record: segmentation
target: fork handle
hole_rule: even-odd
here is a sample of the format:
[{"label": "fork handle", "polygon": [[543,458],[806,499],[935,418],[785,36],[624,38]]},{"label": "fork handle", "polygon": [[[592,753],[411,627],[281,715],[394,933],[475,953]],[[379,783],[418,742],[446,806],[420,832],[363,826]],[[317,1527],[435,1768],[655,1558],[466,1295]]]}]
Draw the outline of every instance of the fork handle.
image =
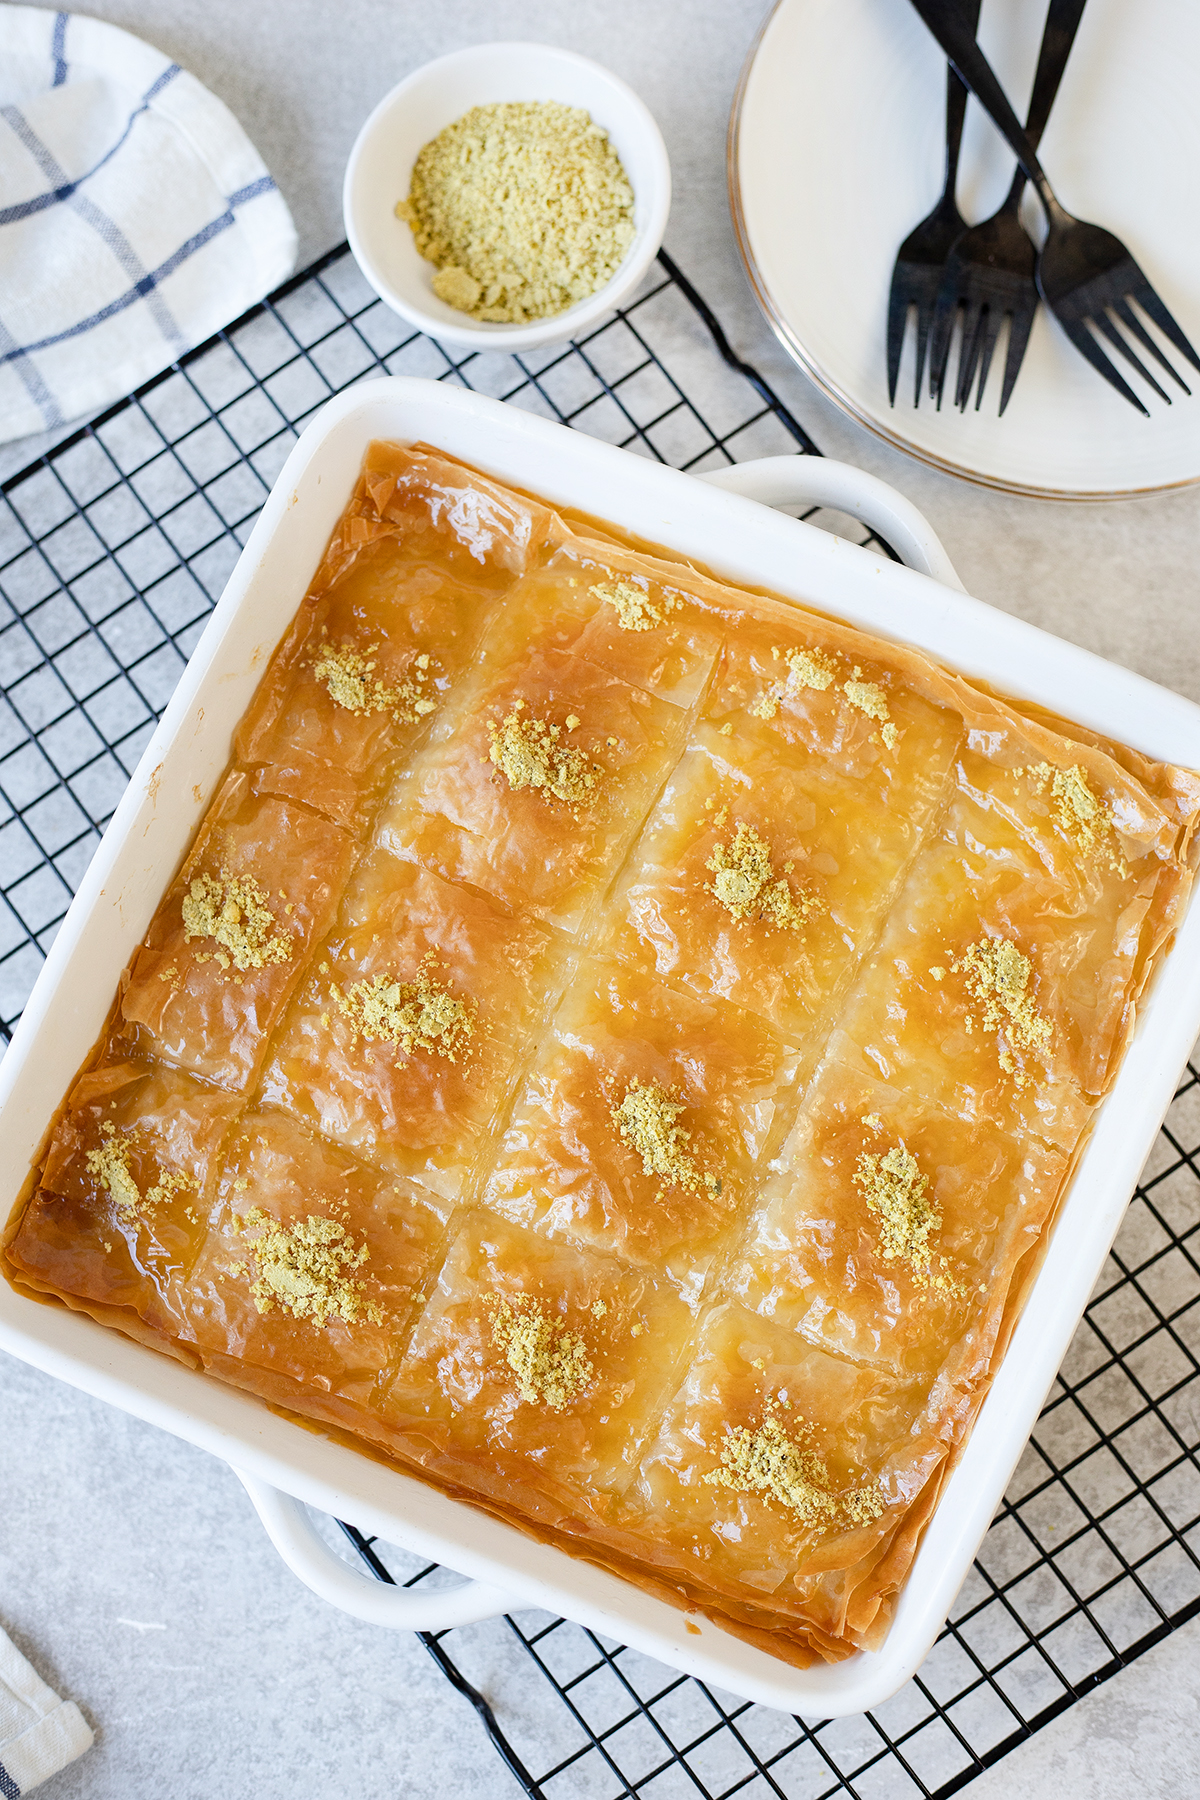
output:
[{"label": "fork handle", "polygon": [[[1034,149],[1038,147],[1059,89],[1087,0],[1050,0],[1025,126],[1025,133]],[[1006,205],[1015,208],[1019,201],[1026,179],[1024,170],[1019,167],[1014,175]]]},{"label": "fork handle", "polygon": [[[945,173],[943,199],[955,207],[958,167],[968,94],[968,89],[953,67],[947,65]],[[964,0],[963,15],[972,32],[977,30],[982,0]]]},{"label": "fork handle", "polygon": [[926,24],[954,68],[1006,139],[1025,174],[1037,190],[1048,213],[1053,214],[1061,210],[1028,136],[1023,130],[993,70],[977,44],[958,0],[911,0],[912,5]]},{"label": "fork handle", "polygon": [[947,72],[945,170],[943,188],[944,198],[954,199],[968,93],[968,89],[953,68],[948,65]]},{"label": "fork handle", "polygon": [[1087,0],[1050,0],[1025,126],[1025,134],[1034,150],[1038,147],[1059,89]]}]

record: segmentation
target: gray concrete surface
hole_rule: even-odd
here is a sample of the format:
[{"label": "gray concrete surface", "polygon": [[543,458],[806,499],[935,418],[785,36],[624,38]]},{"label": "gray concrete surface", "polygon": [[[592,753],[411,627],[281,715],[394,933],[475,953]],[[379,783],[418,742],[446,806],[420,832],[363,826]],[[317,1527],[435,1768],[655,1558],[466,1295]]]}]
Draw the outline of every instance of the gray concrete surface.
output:
[{"label": "gray concrete surface", "polygon": [[[318,1795],[333,1797],[510,1795],[518,1791],[417,1641],[360,1626],[322,1607],[277,1562],[232,1475],[205,1456],[5,1359],[0,1362],[0,1618],[51,1684],[78,1700],[99,1732],[96,1750],[45,1792],[76,1800]],[[1195,628],[1200,490],[1114,505],[1075,507],[1005,498],[931,472],[889,449],[831,408],[780,352],[759,314],[736,259],[725,196],[725,121],[738,69],[761,16],[761,0],[609,0],[567,8],[546,0],[446,0],[438,7],[388,0],[99,0],[88,10],[140,34],[190,69],[230,105],[255,140],[294,210],[305,261],[340,239],[341,169],[358,126],[379,97],[418,63],[457,46],[497,38],[555,41],[598,58],[631,82],[658,116],[673,162],[676,198],[666,244],[716,309],[740,350],[760,365],[827,451],[890,479],[928,513],[972,593],[1200,699],[1200,637]],[[1006,1760],[971,1791],[982,1800],[1054,1800],[1065,1791],[1106,1800],[1187,1794],[1200,1786],[1196,1624],[1185,1630]],[[496,1633],[479,1641],[473,1664],[521,1730],[538,1730],[537,1679]],[[0,473],[22,466],[34,446],[8,446]],[[554,1790],[566,1800],[594,1791],[566,1782]]]}]

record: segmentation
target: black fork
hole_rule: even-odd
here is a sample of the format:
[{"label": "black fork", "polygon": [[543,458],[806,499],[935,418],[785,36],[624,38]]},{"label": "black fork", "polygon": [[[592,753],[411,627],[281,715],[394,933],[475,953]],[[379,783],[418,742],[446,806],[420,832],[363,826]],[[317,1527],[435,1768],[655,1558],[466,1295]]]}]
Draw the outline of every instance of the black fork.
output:
[{"label": "black fork", "polygon": [[[1002,324],[1007,317],[1009,329],[999,414],[1004,414],[1023,360],[1038,303],[1035,248],[1018,217],[1027,177],[1018,165],[1004,203],[992,217],[965,231],[950,251],[936,301],[930,352],[931,392],[940,400],[949,360],[956,315],[961,308],[962,324],[955,403],[965,411],[978,369],[975,407],[979,409]],[[1050,0],[1024,132],[1036,149],[1052,109],[1087,0]]]},{"label": "black fork", "polygon": [[1167,404],[1171,398],[1143,363],[1129,340],[1134,339],[1187,394],[1190,390],[1132,309],[1134,305],[1198,371],[1200,360],[1190,342],[1123,243],[1106,229],[1072,217],[1060,204],[987,59],[979,49],[965,12],[955,0],[910,0],[953,65],[1005,137],[1040,199],[1047,216],[1048,234],[1037,261],[1037,284],[1042,297],[1080,353],[1131,405],[1148,417],[1150,412],[1100,347],[1103,337]]},{"label": "black fork", "polygon": [[[952,67],[947,67],[945,176],[942,195],[929,215],[917,225],[900,247],[895,262],[889,298],[887,328],[887,353],[889,400],[894,405],[904,339],[910,308],[916,310],[916,357],[914,404],[919,406],[921,387],[939,283],[949,250],[966,227],[955,198],[959,157],[968,90]],[[978,22],[981,0],[965,0],[963,11],[973,34]]]}]

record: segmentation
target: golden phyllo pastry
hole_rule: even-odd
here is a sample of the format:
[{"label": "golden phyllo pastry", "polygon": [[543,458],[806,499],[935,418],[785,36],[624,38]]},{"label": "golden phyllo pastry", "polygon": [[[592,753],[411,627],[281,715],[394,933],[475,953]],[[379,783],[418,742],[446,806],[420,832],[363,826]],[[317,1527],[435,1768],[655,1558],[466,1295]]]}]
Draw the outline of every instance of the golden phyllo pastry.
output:
[{"label": "golden phyllo pastry", "polygon": [[801,1665],[879,1645],[930,1514],[1003,1353],[1096,1109],[1114,1080],[1144,990],[1190,891],[1200,778],[988,694],[918,654],[787,603],[746,592],[503,487],[437,451],[378,444],[235,738],[233,761],[119,988],[102,1042],[68,1094],[36,1180],[5,1238],[8,1277],[198,1367]]}]

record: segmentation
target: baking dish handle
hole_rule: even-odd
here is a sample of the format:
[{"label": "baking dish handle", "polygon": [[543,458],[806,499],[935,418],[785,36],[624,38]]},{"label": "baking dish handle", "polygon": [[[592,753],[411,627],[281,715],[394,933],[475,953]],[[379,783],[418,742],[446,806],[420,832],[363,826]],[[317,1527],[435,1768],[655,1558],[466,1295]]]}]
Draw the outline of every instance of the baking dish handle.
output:
[{"label": "baking dish handle", "polygon": [[324,1542],[301,1502],[235,1467],[234,1472],[242,1483],[273,1545],[289,1568],[316,1596],[367,1623],[394,1629],[434,1632],[494,1617],[514,1609],[513,1598],[484,1583],[470,1579],[448,1588],[410,1590],[384,1583],[352,1567]]},{"label": "baking dish handle", "polygon": [[884,481],[851,465],[812,455],[787,455],[744,462],[700,476],[705,482],[777,509],[800,504],[826,506],[855,517],[886,541],[904,563],[960,593],[965,591],[939,538],[914,504]]}]

